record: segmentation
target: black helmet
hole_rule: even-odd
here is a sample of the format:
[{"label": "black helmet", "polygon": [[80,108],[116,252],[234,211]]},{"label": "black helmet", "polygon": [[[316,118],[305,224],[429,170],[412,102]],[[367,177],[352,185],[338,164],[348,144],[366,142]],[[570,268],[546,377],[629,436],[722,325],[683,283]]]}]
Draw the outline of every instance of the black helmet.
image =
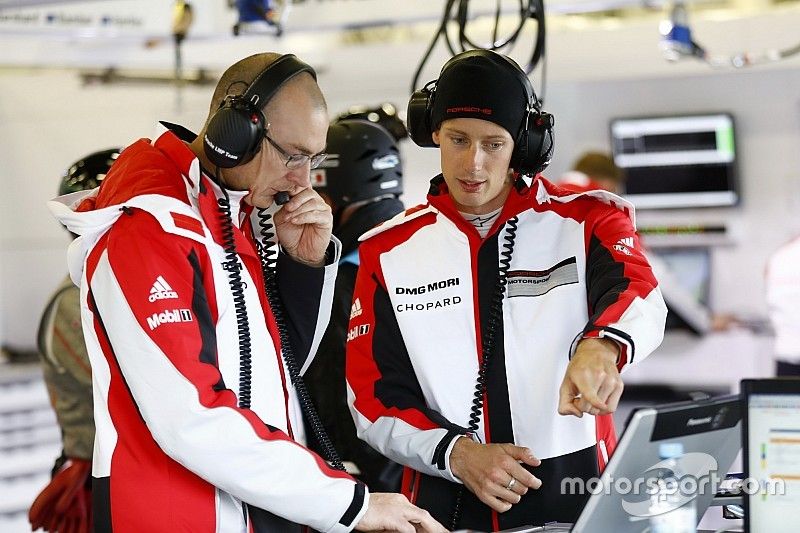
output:
[{"label": "black helmet", "polygon": [[385,102],[376,107],[358,106],[352,106],[345,112],[336,117],[333,122],[352,119],[360,119],[379,124],[384,128],[398,141],[408,137],[408,131],[406,125],[398,115],[396,107],[391,103]]},{"label": "black helmet", "polygon": [[63,195],[75,192],[87,190],[98,187],[121,151],[121,148],[113,148],[105,150],[98,151],[88,155],[72,164],[66,171],[63,176],[59,187],[59,195]]},{"label": "black helmet", "polygon": [[402,163],[397,145],[393,137],[382,127],[368,121],[348,119],[333,123],[328,130],[326,151],[329,156],[316,171],[312,171],[312,182],[315,189],[328,195],[336,210],[353,203],[389,195],[399,196],[403,192],[402,183]]}]

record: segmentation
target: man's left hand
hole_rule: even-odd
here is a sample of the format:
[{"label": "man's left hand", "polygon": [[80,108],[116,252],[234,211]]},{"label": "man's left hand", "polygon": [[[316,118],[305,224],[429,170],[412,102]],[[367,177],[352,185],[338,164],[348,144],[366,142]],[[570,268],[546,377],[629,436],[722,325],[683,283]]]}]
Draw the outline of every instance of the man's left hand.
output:
[{"label": "man's left hand", "polygon": [[623,384],[616,364],[620,351],[619,345],[610,339],[596,338],[588,338],[580,341],[567,369],[559,391],[559,414],[582,417],[584,413],[599,415],[613,413],[616,409],[623,390]]},{"label": "man's left hand", "polygon": [[311,188],[307,188],[297,194],[276,213],[274,217],[278,239],[285,252],[297,261],[312,266],[324,266],[325,252],[330,242],[333,220],[331,209],[323,200],[318,193]]}]

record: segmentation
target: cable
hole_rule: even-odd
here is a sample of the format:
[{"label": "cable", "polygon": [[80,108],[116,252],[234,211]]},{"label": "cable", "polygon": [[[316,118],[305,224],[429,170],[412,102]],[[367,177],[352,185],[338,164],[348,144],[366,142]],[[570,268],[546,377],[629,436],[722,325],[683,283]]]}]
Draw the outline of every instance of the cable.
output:
[{"label": "cable", "polygon": [[315,438],[323,450],[323,454],[336,470],[346,471],[342,461],[339,457],[330,438],[327,434],[312,401],[301,375],[299,366],[291,348],[283,306],[278,294],[277,275],[277,243],[272,240],[275,235],[271,216],[265,209],[258,209],[257,214],[259,221],[261,239],[256,239],[259,257],[265,284],[266,293],[269,304],[272,309],[279,335],[282,354],[303,413],[307,420]]},{"label": "cable", "polygon": [[[263,240],[255,239],[263,274],[267,299],[272,310],[279,334],[282,355],[285,362],[302,410],[310,425],[314,436],[324,451],[325,457],[336,470],[346,470],[321,422],[300,374],[300,370],[292,351],[282,305],[278,293],[276,270],[277,266],[277,242],[273,242],[274,232],[270,214],[259,208],[258,213],[260,233]],[[240,354],[239,377],[239,407],[247,409],[251,408],[252,352],[249,322],[245,301],[244,288],[235,242],[230,199],[227,190],[218,180],[219,167],[214,178],[220,186],[223,196],[216,201],[219,208],[223,245],[227,260],[221,265],[228,273],[228,280],[233,296],[237,325]],[[275,244],[267,247],[263,242]]]},{"label": "cable", "polygon": [[[423,69],[440,37],[442,37],[449,52],[453,55],[472,49],[486,49],[505,53],[513,48],[528,19],[534,19],[537,24],[537,35],[531,57],[524,69],[527,74],[531,73],[545,54],[545,18],[543,0],[518,0],[519,6],[518,14],[519,18],[518,24],[508,37],[498,40],[501,8],[501,0],[496,0],[496,8],[494,12],[494,24],[491,32],[492,42],[485,46],[477,44],[467,36],[467,27],[469,20],[469,0],[448,0],[445,6],[441,21],[415,72],[411,85],[411,93],[416,90]],[[458,46],[454,43],[447,31],[448,22],[457,22],[458,30]]]},{"label": "cable", "polygon": [[[507,282],[507,276],[514,248],[518,223],[518,216],[508,219],[503,248],[500,252],[497,282],[490,307],[486,334],[482,343],[481,358],[469,417],[468,432],[476,436],[478,429],[483,407],[487,384],[487,374],[490,357],[494,349],[495,338],[498,326],[502,323],[503,310],[502,303]],[[461,517],[464,484],[459,487],[451,521],[450,530],[456,530]]]},{"label": "cable", "polygon": [[226,258],[222,265],[224,270],[228,271],[228,278],[234,302],[240,358],[239,373],[239,393],[238,400],[240,408],[249,409],[251,405],[251,381],[252,359],[250,331],[248,315],[246,309],[244,289],[237,252],[236,252],[231,209],[229,196],[225,187],[220,187],[224,196],[217,200],[220,216],[223,245]]}]

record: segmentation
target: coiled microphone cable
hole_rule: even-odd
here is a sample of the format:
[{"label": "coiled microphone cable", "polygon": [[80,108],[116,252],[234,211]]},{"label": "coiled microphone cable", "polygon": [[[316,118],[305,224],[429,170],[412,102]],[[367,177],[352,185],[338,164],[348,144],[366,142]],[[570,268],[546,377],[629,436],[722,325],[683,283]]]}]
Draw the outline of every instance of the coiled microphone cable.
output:
[{"label": "coiled microphone cable", "polygon": [[278,293],[277,276],[277,243],[273,241],[275,230],[271,215],[265,209],[258,209],[257,214],[259,221],[260,232],[262,239],[256,239],[261,266],[264,279],[267,298],[273,311],[279,335],[282,354],[303,412],[315,438],[321,447],[327,461],[337,470],[346,471],[345,467],[324,427],[316,410],[301,375],[299,366],[291,348],[283,306]]},{"label": "coiled microphone cable", "polygon": [[[482,412],[487,384],[487,375],[490,356],[493,352],[497,328],[502,322],[502,303],[507,282],[507,276],[514,248],[519,217],[515,216],[507,221],[506,232],[504,236],[503,248],[500,252],[497,282],[490,307],[486,334],[482,344],[482,355],[469,417],[468,432],[473,435],[477,433]],[[461,517],[464,488],[462,483],[459,487],[449,530],[456,530]]]},{"label": "coiled microphone cable", "polygon": [[[277,264],[277,243],[272,240],[275,235],[270,214],[259,208],[258,213],[261,238],[267,243],[273,243],[272,247],[263,244],[260,239],[255,239],[263,274],[267,299],[273,311],[279,334],[281,351],[303,412],[311,427],[312,432],[324,451],[325,458],[336,470],[346,470],[322,424],[300,374],[300,370],[292,352],[282,305],[278,293],[276,270]],[[223,197],[217,200],[220,216],[223,245],[226,259],[222,266],[228,273],[228,279],[234,301],[240,354],[238,406],[249,410],[251,406],[252,369],[252,345],[242,277],[235,244],[230,198],[225,187],[220,184]]]},{"label": "coiled microphone cable", "polygon": [[240,408],[249,409],[251,405],[251,389],[252,351],[249,322],[245,301],[244,288],[237,251],[236,253],[230,198],[225,187],[220,187],[224,196],[216,201],[219,208],[223,245],[226,259],[222,266],[228,273],[229,284],[233,297],[236,317],[240,359],[239,372],[239,388],[238,403]]}]

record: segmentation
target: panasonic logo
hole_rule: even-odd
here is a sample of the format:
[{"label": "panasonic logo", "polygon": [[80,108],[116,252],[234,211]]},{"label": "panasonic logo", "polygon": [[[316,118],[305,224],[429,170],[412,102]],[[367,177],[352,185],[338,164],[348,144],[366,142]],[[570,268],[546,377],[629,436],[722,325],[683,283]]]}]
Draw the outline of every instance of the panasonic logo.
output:
[{"label": "panasonic logo", "polygon": [[711,423],[712,419],[713,418],[709,416],[709,417],[694,419],[696,418],[690,418],[687,422],[686,426],[689,427],[697,426]]},{"label": "panasonic logo", "polygon": [[403,287],[395,287],[396,294],[408,294],[410,295],[423,294],[448,287],[457,286],[459,285],[459,278],[452,278],[443,280],[416,287],[409,288]]},{"label": "panasonic logo", "polygon": [[174,310],[169,310],[159,313],[155,313],[148,317],[147,320],[148,325],[151,331],[166,323],[190,322],[193,320],[190,309],[172,309]]}]

